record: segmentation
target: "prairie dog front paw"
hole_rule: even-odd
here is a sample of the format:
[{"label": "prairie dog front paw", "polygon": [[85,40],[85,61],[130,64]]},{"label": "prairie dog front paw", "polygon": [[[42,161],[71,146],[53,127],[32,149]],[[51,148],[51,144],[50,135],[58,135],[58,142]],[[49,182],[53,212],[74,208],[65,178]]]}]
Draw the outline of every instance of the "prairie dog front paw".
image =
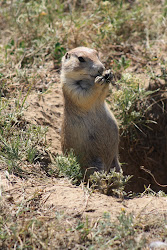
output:
[{"label": "prairie dog front paw", "polygon": [[110,83],[113,78],[113,75],[111,70],[106,70],[103,75],[104,80],[105,78],[106,83]]},{"label": "prairie dog front paw", "polygon": [[113,75],[111,71],[112,70],[107,70],[102,74],[104,75],[98,76],[95,78],[95,83],[100,84],[102,85],[106,83],[110,83],[113,77]]}]

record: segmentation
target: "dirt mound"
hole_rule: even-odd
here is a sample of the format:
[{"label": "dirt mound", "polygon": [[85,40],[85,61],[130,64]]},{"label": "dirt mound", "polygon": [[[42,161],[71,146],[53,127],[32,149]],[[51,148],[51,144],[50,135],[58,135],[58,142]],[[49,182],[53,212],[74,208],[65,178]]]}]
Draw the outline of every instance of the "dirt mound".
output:
[{"label": "dirt mound", "polygon": [[[137,131],[135,140],[133,140],[128,136],[120,138],[120,162],[125,163],[122,167],[125,175],[133,175],[133,177],[127,186],[126,191],[140,192],[144,192],[144,185],[147,187],[150,183],[152,189],[156,191],[162,190],[167,192],[167,187],[162,187],[157,185],[150,174],[144,171],[140,167],[142,166],[151,171],[158,183],[163,184],[167,184],[167,142],[167,92],[164,90],[149,96],[147,103],[148,107],[150,107],[146,113],[146,119],[155,121],[153,123],[149,123],[147,128],[146,126]],[[49,88],[43,93],[39,92],[35,92],[28,97],[26,101],[28,105],[28,108],[25,114],[26,119],[31,123],[35,123],[43,126],[47,126],[48,130],[46,138],[50,145],[50,149],[53,154],[61,153],[60,138],[61,124],[63,109],[63,101],[61,87],[59,80],[59,75],[54,73],[54,76],[56,80],[54,85]]]},{"label": "dirt mound", "polygon": [[56,82],[53,86],[49,88],[49,90],[43,93],[38,93],[34,92],[34,94],[32,94],[27,98],[26,102],[28,106],[28,109],[24,112],[26,120],[31,123],[36,124],[47,127],[48,128],[47,137],[46,136],[47,141],[50,146],[49,149],[50,147],[51,152],[55,154],[57,153],[61,153],[60,138],[61,125],[61,121],[63,109],[63,103],[61,90],[60,83]]},{"label": "dirt mound", "polygon": [[126,210],[126,212],[135,214],[136,216],[140,214],[144,216],[148,214],[161,213],[165,213],[166,209],[167,202],[165,197],[148,197],[148,196],[126,200],[123,200],[109,196],[97,193],[91,193],[84,187],[77,187],[71,184],[68,180],[64,179],[48,178],[41,180],[32,177],[26,180],[24,180],[12,174],[7,176],[5,172],[1,171],[0,174],[1,187],[3,188],[3,193],[6,194],[6,199],[13,205],[21,204],[23,202],[31,202],[36,201],[40,202],[40,206],[41,208],[45,207],[50,210],[50,213],[54,213],[57,211],[63,211],[68,214],[74,217],[88,217],[94,220],[98,218],[103,217],[104,212],[111,213],[112,215],[112,220],[116,220],[115,219],[121,211]]}]

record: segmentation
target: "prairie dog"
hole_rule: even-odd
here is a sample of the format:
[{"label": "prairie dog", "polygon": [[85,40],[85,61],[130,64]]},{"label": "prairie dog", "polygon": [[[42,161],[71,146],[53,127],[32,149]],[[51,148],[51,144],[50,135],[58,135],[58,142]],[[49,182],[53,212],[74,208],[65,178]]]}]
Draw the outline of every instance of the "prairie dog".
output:
[{"label": "prairie dog", "polygon": [[63,153],[68,153],[72,148],[79,161],[82,169],[88,176],[95,171],[101,171],[103,170],[109,172],[110,168],[115,168],[117,172],[121,170],[118,158],[118,151],[119,135],[118,126],[115,117],[109,109],[105,101],[109,88],[110,73],[104,73],[105,68],[99,59],[97,51],[86,47],[78,47],[71,50],[64,55],[62,59],[61,80],[64,98],[64,111],[61,134],[61,144]]}]

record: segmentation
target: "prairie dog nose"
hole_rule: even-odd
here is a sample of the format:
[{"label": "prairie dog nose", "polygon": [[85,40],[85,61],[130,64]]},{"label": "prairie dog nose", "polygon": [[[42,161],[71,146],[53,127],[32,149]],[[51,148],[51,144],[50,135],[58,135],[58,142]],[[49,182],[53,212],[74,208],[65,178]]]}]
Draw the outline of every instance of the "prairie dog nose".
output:
[{"label": "prairie dog nose", "polygon": [[102,63],[99,67],[98,72],[101,76],[102,75],[104,70],[105,70],[105,68],[103,64]]}]

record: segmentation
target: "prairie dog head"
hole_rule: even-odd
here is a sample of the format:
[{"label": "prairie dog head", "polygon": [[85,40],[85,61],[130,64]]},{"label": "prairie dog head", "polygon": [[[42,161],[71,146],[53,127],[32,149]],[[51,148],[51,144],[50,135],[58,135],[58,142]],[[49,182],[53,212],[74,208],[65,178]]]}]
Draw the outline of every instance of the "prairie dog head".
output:
[{"label": "prairie dog head", "polygon": [[62,63],[61,80],[65,83],[67,78],[70,81],[76,82],[78,81],[85,80],[94,82],[94,79],[98,76],[102,75],[103,72],[105,68],[103,64],[100,61],[98,57],[98,53],[96,50],[85,47],[78,47],[76,48],[71,50],[64,55],[62,59]]}]

